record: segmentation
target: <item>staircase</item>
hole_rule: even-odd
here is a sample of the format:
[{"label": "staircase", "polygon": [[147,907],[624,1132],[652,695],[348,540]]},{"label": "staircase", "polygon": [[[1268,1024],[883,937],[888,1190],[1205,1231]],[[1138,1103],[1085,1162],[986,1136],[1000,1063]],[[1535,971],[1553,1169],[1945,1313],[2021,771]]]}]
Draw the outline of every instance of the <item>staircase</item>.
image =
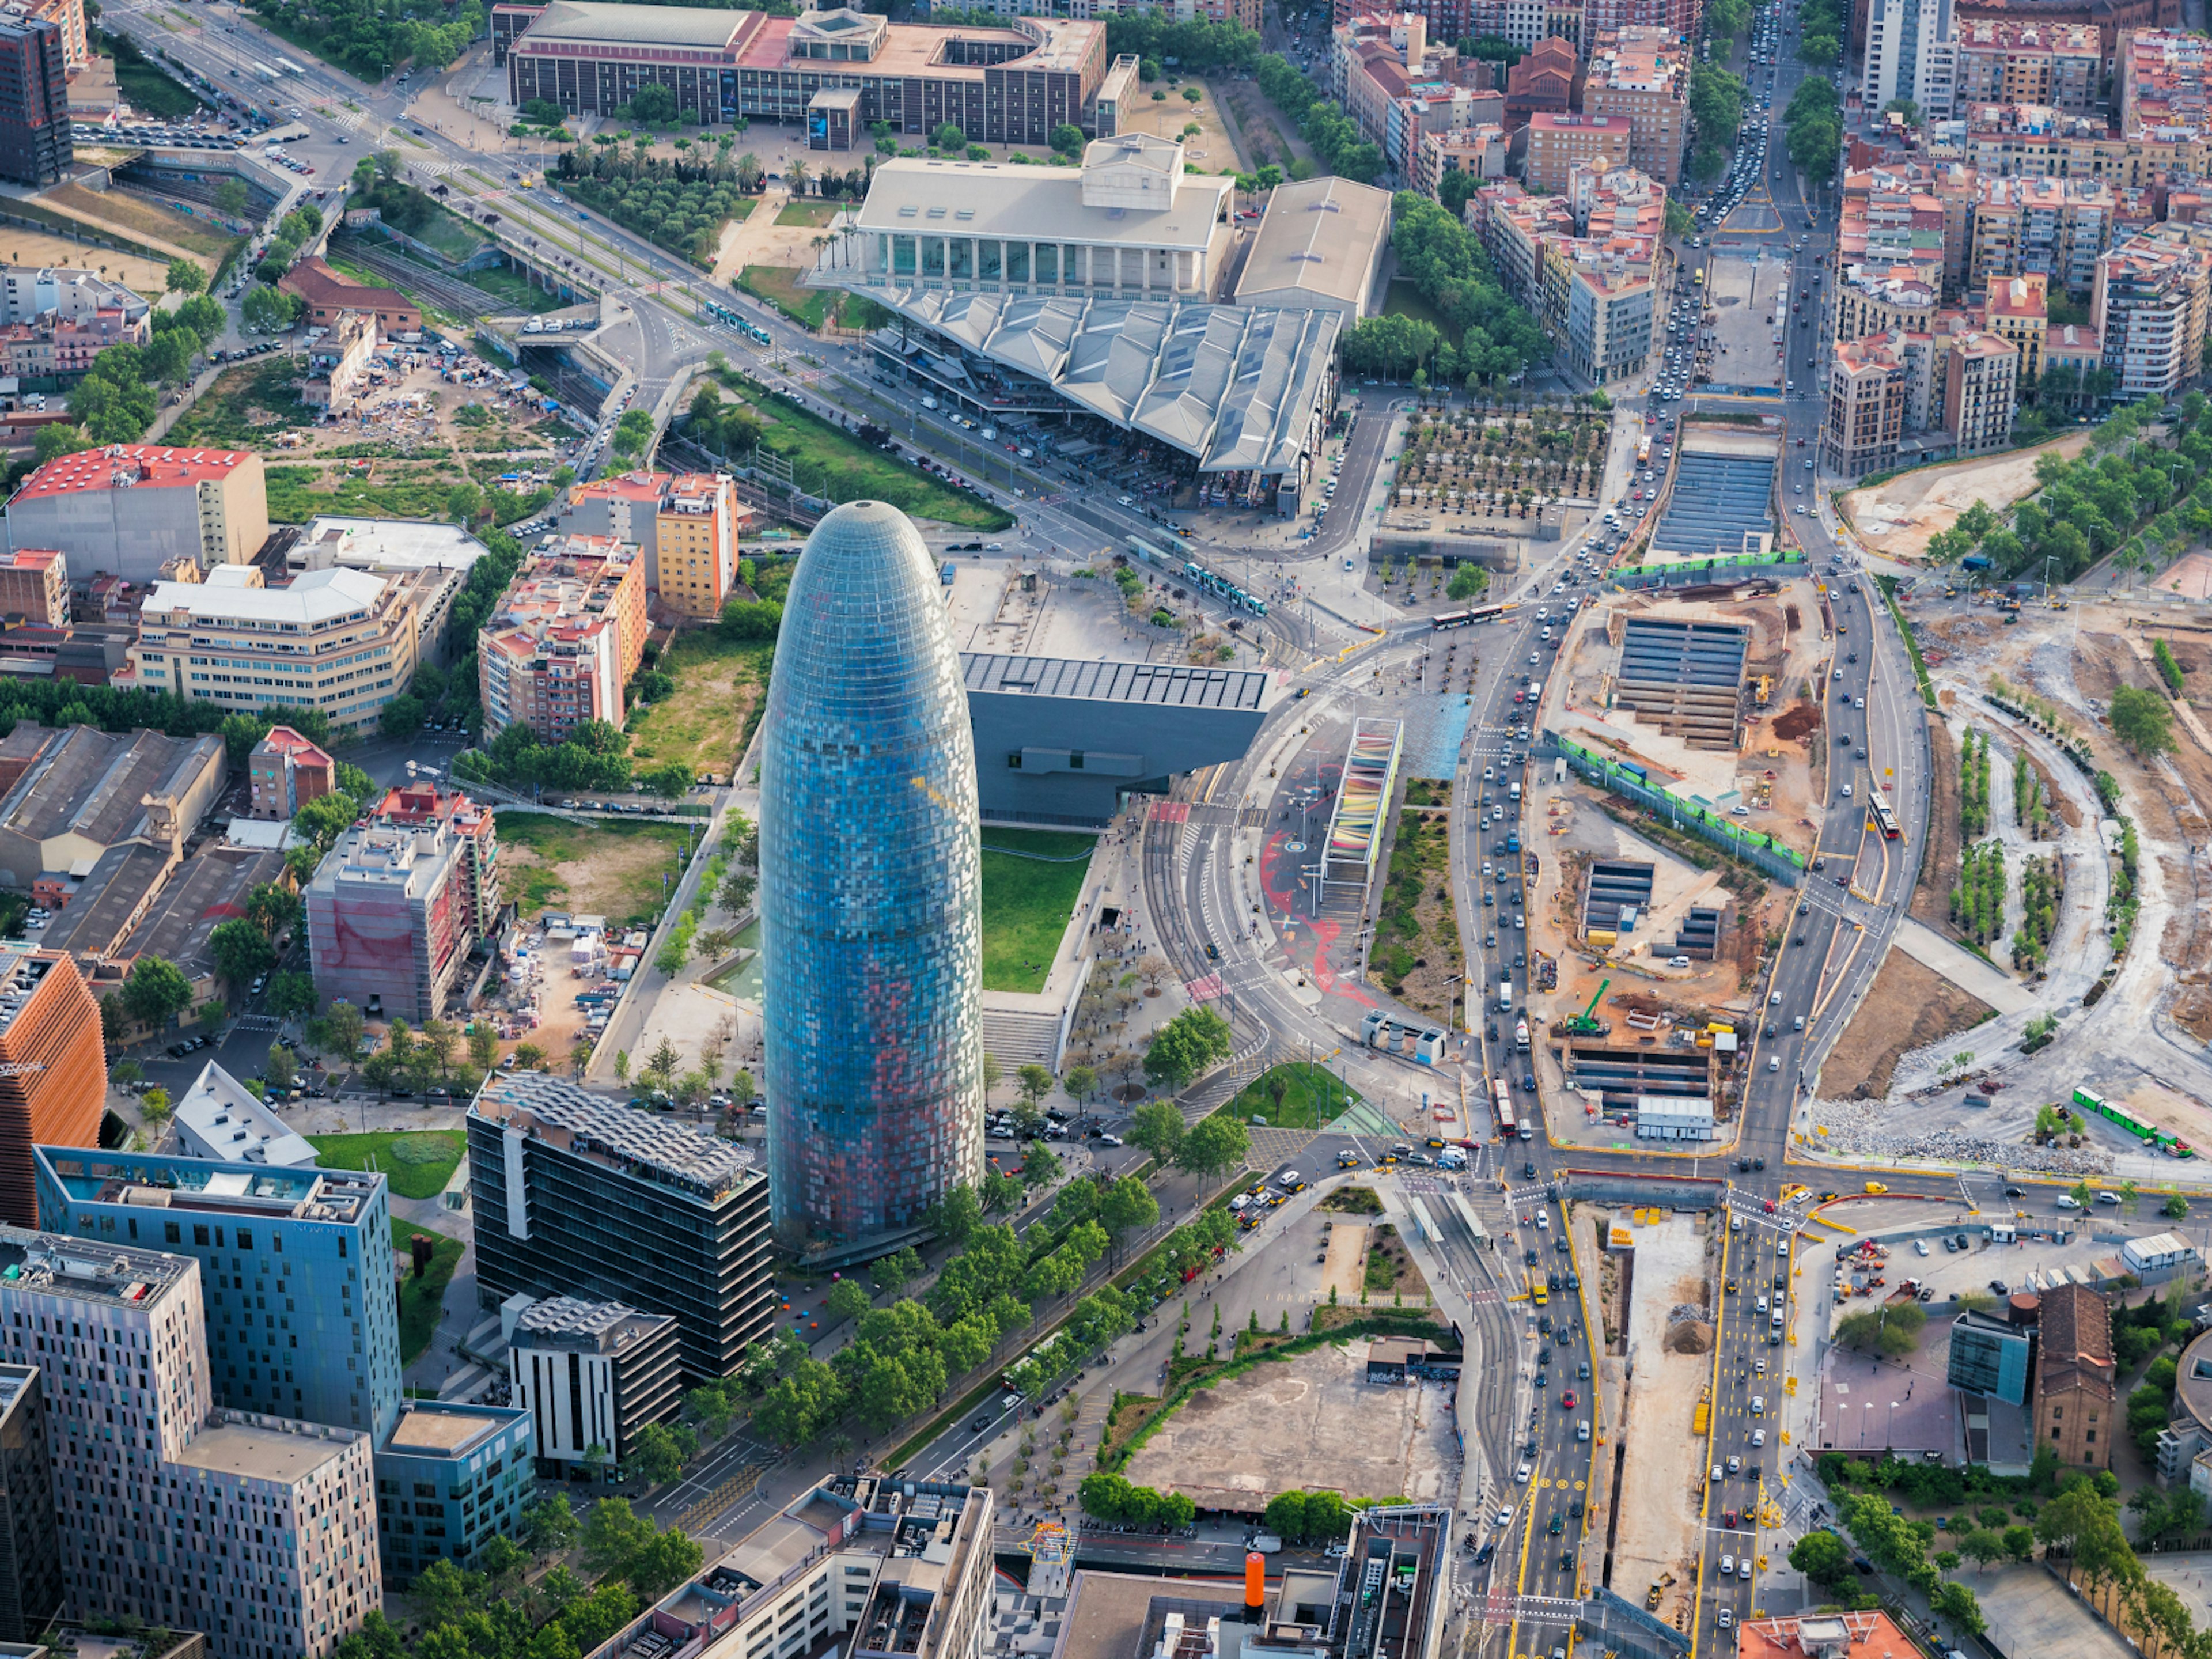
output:
[{"label": "staircase", "polygon": [[1010,1073],[1024,1064],[1035,1063],[1056,1071],[1059,1056],[1059,1018],[1052,1013],[992,1009],[986,1006],[980,1015],[983,1047],[998,1062],[1003,1071]]}]

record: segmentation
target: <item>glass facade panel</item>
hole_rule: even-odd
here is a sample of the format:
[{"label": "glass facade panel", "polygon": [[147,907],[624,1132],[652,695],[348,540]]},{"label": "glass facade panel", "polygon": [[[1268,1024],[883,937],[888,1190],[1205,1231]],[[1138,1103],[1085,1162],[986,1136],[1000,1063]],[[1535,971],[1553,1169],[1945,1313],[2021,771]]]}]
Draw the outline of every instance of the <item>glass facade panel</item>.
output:
[{"label": "glass facade panel", "polygon": [[1006,244],[1006,277],[1011,283],[1024,283],[1029,282],[1029,245],[1023,242],[1013,242]]},{"label": "glass facade panel", "polygon": [[772,675],[762,779],[761,889],[770,1192],[775,1224],[781,1233],[859,1239],[907,1224],[952,1185],[978,1178],[981,1150],[980,1003],[980,830],[971,725],[938,569],[914,526],[892,507],[863,501],[835,508],[811,535],[786,600],[787,629]]}]

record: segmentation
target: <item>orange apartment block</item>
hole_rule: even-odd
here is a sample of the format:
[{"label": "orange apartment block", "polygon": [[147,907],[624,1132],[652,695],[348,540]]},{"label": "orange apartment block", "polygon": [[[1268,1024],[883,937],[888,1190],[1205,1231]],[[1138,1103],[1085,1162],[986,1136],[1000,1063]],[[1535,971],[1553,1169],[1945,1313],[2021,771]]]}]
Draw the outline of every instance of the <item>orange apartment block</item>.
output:
[{"label": "orange apartment block", "polygon": [[738,541],[753,511],[737,498],[734,483],[727,474],[680,474],[671,479],[659,507],[655,530],[659,597],[665,608],[706,619],[717,617],[736,580]]},{"label": "orange apartment block", "polygon": [[75,963],[65,951],[0,949],[0,1218],[21,1227],[39,1224],[32,1149],[36,1145],[96,1147],[107,1079],[100,1011]]}]

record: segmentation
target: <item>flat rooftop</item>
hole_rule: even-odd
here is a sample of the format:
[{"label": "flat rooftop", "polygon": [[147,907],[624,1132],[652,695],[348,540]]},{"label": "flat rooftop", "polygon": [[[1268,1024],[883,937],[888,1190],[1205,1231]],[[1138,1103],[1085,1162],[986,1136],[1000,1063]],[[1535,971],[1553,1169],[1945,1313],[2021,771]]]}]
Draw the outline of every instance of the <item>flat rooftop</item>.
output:
[{"label": "flat rooftop", "polygon": [[511,1409],[458,1406],[447,1402],[409,1401],[386,1443],[385,1450],[421,1455],[453,1456],[462,1455],[514,1420],[517,1413]]},{"label": "flat rooftop", "polygon": [[105,1242],[78,1241],[64,1236],[11,1226],[0,1226],[0,1279],[10,1287],[128,1308],[147,1307],[198,1273],[198,1262],[191,1258]]},{"label": "flat rooftop", "polygon": [[1264,706],[1269,677],[1260,672],[1160,663],[1083,660],[987,653],[962,653],[961,663],[965,689],[970,692],[990,692],[1140,704],[1260,711]]},{"label": "flat rooftop", "polygon": [[424,521],[379,520],[321,514],[311,521],[288,554],[288,562],[296,568],[307,563],[311,552],[326,550],[336,563],[359,568],[398,569],[434,567],[466,570],[488,550],[483,544],[453,526]]},{"label": "flat rooftop", "polygon": [[252,1418],[242,1413],[225,1412],[211,1425],[203,1428],[167,1459],[173,1464],[237,1477],[291,1484],[302,1480],[344,1453],[349,1444],[361,1437],[354,1431],[303,1423],[277,1425],[281,1419]]},{"label": "flat rooftop", "polygon": [[386,1178],[380,1173],[200,1158],[173,1153],[141,1153],[41,1145],[33,1153],[43,1171],[71,1197],[84,1201],[310,1219],[342,1224],[353,1222]]},{"label": "flat rooftop", "polygon": [[1392,198],[1389,191],[1334,176],[1278,185],[1271,195],[1256,237],[1237,281],[1237,297],[1291,288],[1351,305],[1364,301],[1379,243],[1389,234]]},{"label": "flat rooftop", "polygon": [[554,0],[529,26],[523,46],[551,40],[703,47],[720,52],[758,19],[754,13],[700,7],[669,6],[643,7],[593,0]]},{"label": "flat rooftop", "polygon": [[534,1129],[549,1144],[638,1173],[669,1187],[714,1201],[763,1176],[752,1150],[595,1095],[551,1074],[517,1073],[489,1078],[471,1107],[471,1115],[525,1130]]}]

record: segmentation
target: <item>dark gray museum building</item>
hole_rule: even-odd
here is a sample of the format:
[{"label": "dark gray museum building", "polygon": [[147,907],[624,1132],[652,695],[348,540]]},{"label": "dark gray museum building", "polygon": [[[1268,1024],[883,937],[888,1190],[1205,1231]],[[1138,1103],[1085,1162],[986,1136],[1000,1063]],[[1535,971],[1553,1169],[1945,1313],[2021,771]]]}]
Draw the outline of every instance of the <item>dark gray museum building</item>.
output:
[{"label": "dark gray museum building", "polygon": [[1268,677],[1263,672],[1186,665],[963,653],[961,661],[975,739],[981,815],[987,821],[1097,828],[1109,822],[1129,794],[1165,793],[1175,775],[1243,757],[1258,732],[1267,707]]}]

